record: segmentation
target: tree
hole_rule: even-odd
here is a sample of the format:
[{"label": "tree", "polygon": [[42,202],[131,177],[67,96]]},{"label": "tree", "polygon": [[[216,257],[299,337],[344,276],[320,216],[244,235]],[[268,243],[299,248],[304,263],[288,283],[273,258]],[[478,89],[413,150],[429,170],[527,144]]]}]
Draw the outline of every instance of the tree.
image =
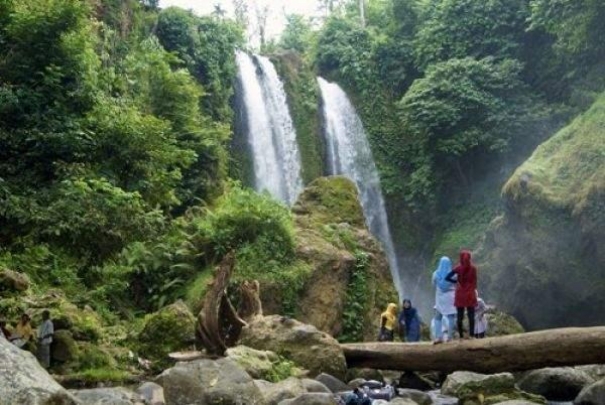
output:
[{"label": "tree", "polygon": [[310,24],[304,16],[293,14],[291,14],[286,16],[287,23],[279,42],[279,46],[284,49],[288,49],[297,51],[303,53],[308,43],[311,32]]},{"label": "tree", "polygon": [[221,3],[217,3],[215,4],[214,5],[214,9],[212,14],[218,18],[222,18],[226,15],[226,11],[224,10],[220,4]]},{"label": "tree", "polygon": [[479,58],[491,56],[501,59],[508,58],[518,59],[520,46],[525,34],[529,12],[526,0],[436,0],[427,10],[422,24],[415,41],[416,49],[416,63],[419,68],[426,69],[430,64],[454,58],[474,57]]},{"label": "tree", "polygon": [[[424,78],[416,80],[398,104],[404,132],[411,138],[409,146],[412,160],[416,154],[429,158],[420,160],[414,170],[417,175],[430,175],[435,177],[429,182],[420,182],[421,185],[452,181],[469,186],[476,174],[481,172],[490,159],[508,150],[514,139],[532,118],[532,105],[536,102],[528,96],[528,90],[520,79],[521,64],[514,60],[497,61],[491,57],[479,60],[467,58],[450,60],[430,66]],[[430,194],[425,190],[417,190],[420,196]]]}]

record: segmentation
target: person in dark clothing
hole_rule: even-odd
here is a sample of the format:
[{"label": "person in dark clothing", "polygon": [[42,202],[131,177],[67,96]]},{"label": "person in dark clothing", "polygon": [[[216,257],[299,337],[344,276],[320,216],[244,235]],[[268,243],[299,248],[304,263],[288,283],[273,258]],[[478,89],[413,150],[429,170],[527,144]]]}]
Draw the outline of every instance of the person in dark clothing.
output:
[{"label": "person in dark clothing", "polygon": [[347,393],[343,398],[346,405],[371,405],[372,401],[367,395],[358,388],[354,388],[352,393]]},{"label": "person in dark clothing", "polygon": [[463,338],[463,321],[465,308],[466,309],[469,322],[469,337],[474,336],[475,324],[475,308],[477,304],[477,297],[476,293],[477,285],[477,268],[472,264],[470,252],[465,250],[460,252],[460,263],[446,276],[446,280],[452,283],[456,283],[455,300],[454,304],[457,310],[457,324],[460,338]]},{"label": "person in dark clothing", "polygon": [[411,300],[405,299],[402,304],[403,309],[400,313],[398,318],[399,328],[400,331],[405,331],[405,340],[408,342],[418,342],[420,339],[420,319],[418,315],[417,309],[412,306]]}]

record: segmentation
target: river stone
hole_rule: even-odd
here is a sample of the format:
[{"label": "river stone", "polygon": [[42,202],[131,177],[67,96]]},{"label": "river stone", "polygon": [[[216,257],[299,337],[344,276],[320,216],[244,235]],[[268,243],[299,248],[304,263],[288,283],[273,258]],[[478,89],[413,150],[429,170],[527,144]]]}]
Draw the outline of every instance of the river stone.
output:
[{"label": "river stone", "polygon": [[102,388],[78,390],[71,391],[74,395],[76,397],[81,401],[82,405],[145,405],[141,397],[133,392],[119,386],[118,388]]},{"label": "river stone", "polygon": [[312,393],[331,393],[330,389],[320,382],[316,380],[312,379],[305,378],[301,380],[301,381],[307,392]]},{"label": "river stone", "polygon": [[414,372],[406,371],[401,374],[397,383],[397,387],[400,388],[413,389],[423,391],[428,391],[434,388],[433,384],[427,379]]},{"label": "river stone", "polygon": [[35,357],[29,352],[22,350],[0,337],[0,405],[76,405],[81,404],[76,398],[57,383],[39,364]]},{"label": "river stone", "polygon": [[145,382],[139,386],[136,391],[141,397],[145,402],[146,405],[164,405],[166,404],[164,396],[163,388],[159,385],[155,383],[151,382]]},{"label": "river stone", "polygon": [[415,402],[420,405],[431,405],[433,402],[429,394],[418,390],[410,389],[398,389],[397,392],[400,397],[409,399]]},{"label": "river stone", "polygon": [[287,399],[282,401],[277,405],[336,405],[337,403],[335,398],[333,394],[321,393],[304,393],[292,399]]},{"label": "river stone", "polygon": [[537,403],[528,401],[522,400],[507,400],[509,401],[499,402],[493,405],[537,405],[535,404]]},{"label": "river stone", "polygon": [[547,368],[531,371],[524,375],[518,383],[519,388],[525,391],[535,394],[543,396],[548,400],[561,402],[574,400],[582,389],[586,386],[595,382],[595,379],[583,371],[569,367],[561,367],[557,368]]},{"label": "river stone", "polygon": [[579,394],[572,404],[576,405],[601,405],[605,404],[605,379],[602,379],[584,388]]},{"label": "river stone", "polygon": [[236,362],[227,358],[223,358],[216,360],[202,359],[190,362],[181,362],[166,370],[158,377],[157,381],[163,388],[167,405],[240,405],[244,403],[254,403],[258,405],[266,405],[264,400],[254,381]]},{"label": "river stone", "polygon": [[454,372],[447,377],[441,389],[441,393],[445,395],[455,396],[459,399],[462,405],[489,405],[510,400],[525,400],[537,403],[546,403],[545,399],[539,396],[521,391],[515,385],[514,376],[510,373],[503,373],[488,375],[464,371],[462,372]]},{"label": "river stone", "polygon": [[429,394],[433,402],[433,403],[441,405],[458,405],[460,401],[456,398],[451,396],[447,396],[440,393],[440,391],[430,391]]},{"label": "river stone", "polygon": [[265,379],[272,371],[275,363],[279,362],[279,357],[275,352],[263,350],[258,350],[240,345],[226,350],[225,356],[232,359],[237,363],[254,379]]},{"label": "river stone", "polygon": [[259,381],[255,381],[264,398],[267,405],[278,405],[281,401],[294,398],[307,392],[300,379],[292,377],[287,379],[276,383],[263,382],[259,384]]},{"label": "river stone", "polygon": [[605,378],[605,365],[599,364],[595,364],[591,365],[587,365],[574,367],[578,370],[580,370],[584,372],[590,376],[596,381]]},{"label": "river stone", "polygon": [[330,375],[325,373],[321,373],[314,379],[326,386],[332,393],[336,393],[350,390],[349,386],[340,380]]},{"label": "river stone", "polygon": [[322,373],[326,373],[340,379],[346,378],[346,364],[343,352],[338,342],[332,337],[320,331],[312,325],[304,324],[294,319],[277,315],[257,317],[243,328],[240,339],[240,344],[260,350],[271,350],[308,370],[311,376],[316,376]]}]

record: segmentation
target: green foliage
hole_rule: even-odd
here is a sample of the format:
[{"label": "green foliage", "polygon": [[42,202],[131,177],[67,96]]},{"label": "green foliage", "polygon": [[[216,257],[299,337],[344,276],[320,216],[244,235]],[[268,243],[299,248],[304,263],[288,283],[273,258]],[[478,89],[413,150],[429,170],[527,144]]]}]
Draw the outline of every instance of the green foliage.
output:
[{"label": "green foliage", "polygon": [[311,32],[311,28],[309,23],[304,16],[295,14],[290,14],[286,16],[286,25],[279,41],[279,47],[283,49],[296,51],[300,53],[304,53],[310,38]]},{"label": "green foliage", "polygon": [[472,57],[477,58],[492,56],[500,59],[517,58],[522,39],[525,31],[525,26],[529,13],[526,0],[439,0],[431,3],[429,7],[415,41],[415,46],[417,65],[422,69],[426,69],[430,64],[454,58]]},{"label": "green foliage", "polygon": [[203,101],[204,111],[208,112],[213,118],[225,122],[229,122],[233,115],[229,107],[229,99],[233,93],[232,84],[236,72],[235,57],[235,52],[236,47],[243,45],[243,33],[238,25],[228,20],[205,17],[196,17],[190,12],[175,7],[171,7],[162,11],[158,17],[156,34],[166,50],[176,53],[189,71],[208,91],[208,95]]},{"label": "green foliage", "polygon": [[368,310],[368,268],[370,264],[370,259],[367,253],[362,251],[357,251],[355,254],[356,262],[355,266],[349,277],[346,293],[346,298],[343,313],[343,328],[341,333],[338,338],[339,342],[359,342],[363,341],[364,335],[364,318]]},{"label": "green foliage", "polygon": [[490,159],[508,150],[515,137],[521,135],[533,118],[531,114],[533,101],[528,95],[527,89],[519,77],[521,67],[518,62],[511,60],[497,62],[490,58],[479,60],[468,58],[452,60],[431,66],[428,70],[425,78],[417,80],[398,104],[402,123],[411,140],[409,145],[412,168],[412,181],[407,195],[411,198],[432,201],[432,187],[439,187],[440,182],[456,181],[464,187],[471,184],[476,174],[484,170]]}]

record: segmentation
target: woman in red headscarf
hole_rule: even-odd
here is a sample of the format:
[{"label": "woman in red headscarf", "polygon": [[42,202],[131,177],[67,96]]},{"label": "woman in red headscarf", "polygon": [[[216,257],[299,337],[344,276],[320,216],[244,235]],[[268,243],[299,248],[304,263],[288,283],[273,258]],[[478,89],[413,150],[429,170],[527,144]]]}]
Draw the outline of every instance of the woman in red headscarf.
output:
[{"label": "woman in red headscarf", "polygon": [[463,326],[464,310],[466,309],[469,321],[469,336],[473,336],[475,323],[474,314],[477,301],[476,291],[477,287],[477,268],[472,264],[470,252],[465,250],[460,252],[460,263],[446,276],[446,280],[453,283],[457,283],[455,294],[455,300],[454,304],[457,310],[457,324],[460,337],[463,338]]}]

